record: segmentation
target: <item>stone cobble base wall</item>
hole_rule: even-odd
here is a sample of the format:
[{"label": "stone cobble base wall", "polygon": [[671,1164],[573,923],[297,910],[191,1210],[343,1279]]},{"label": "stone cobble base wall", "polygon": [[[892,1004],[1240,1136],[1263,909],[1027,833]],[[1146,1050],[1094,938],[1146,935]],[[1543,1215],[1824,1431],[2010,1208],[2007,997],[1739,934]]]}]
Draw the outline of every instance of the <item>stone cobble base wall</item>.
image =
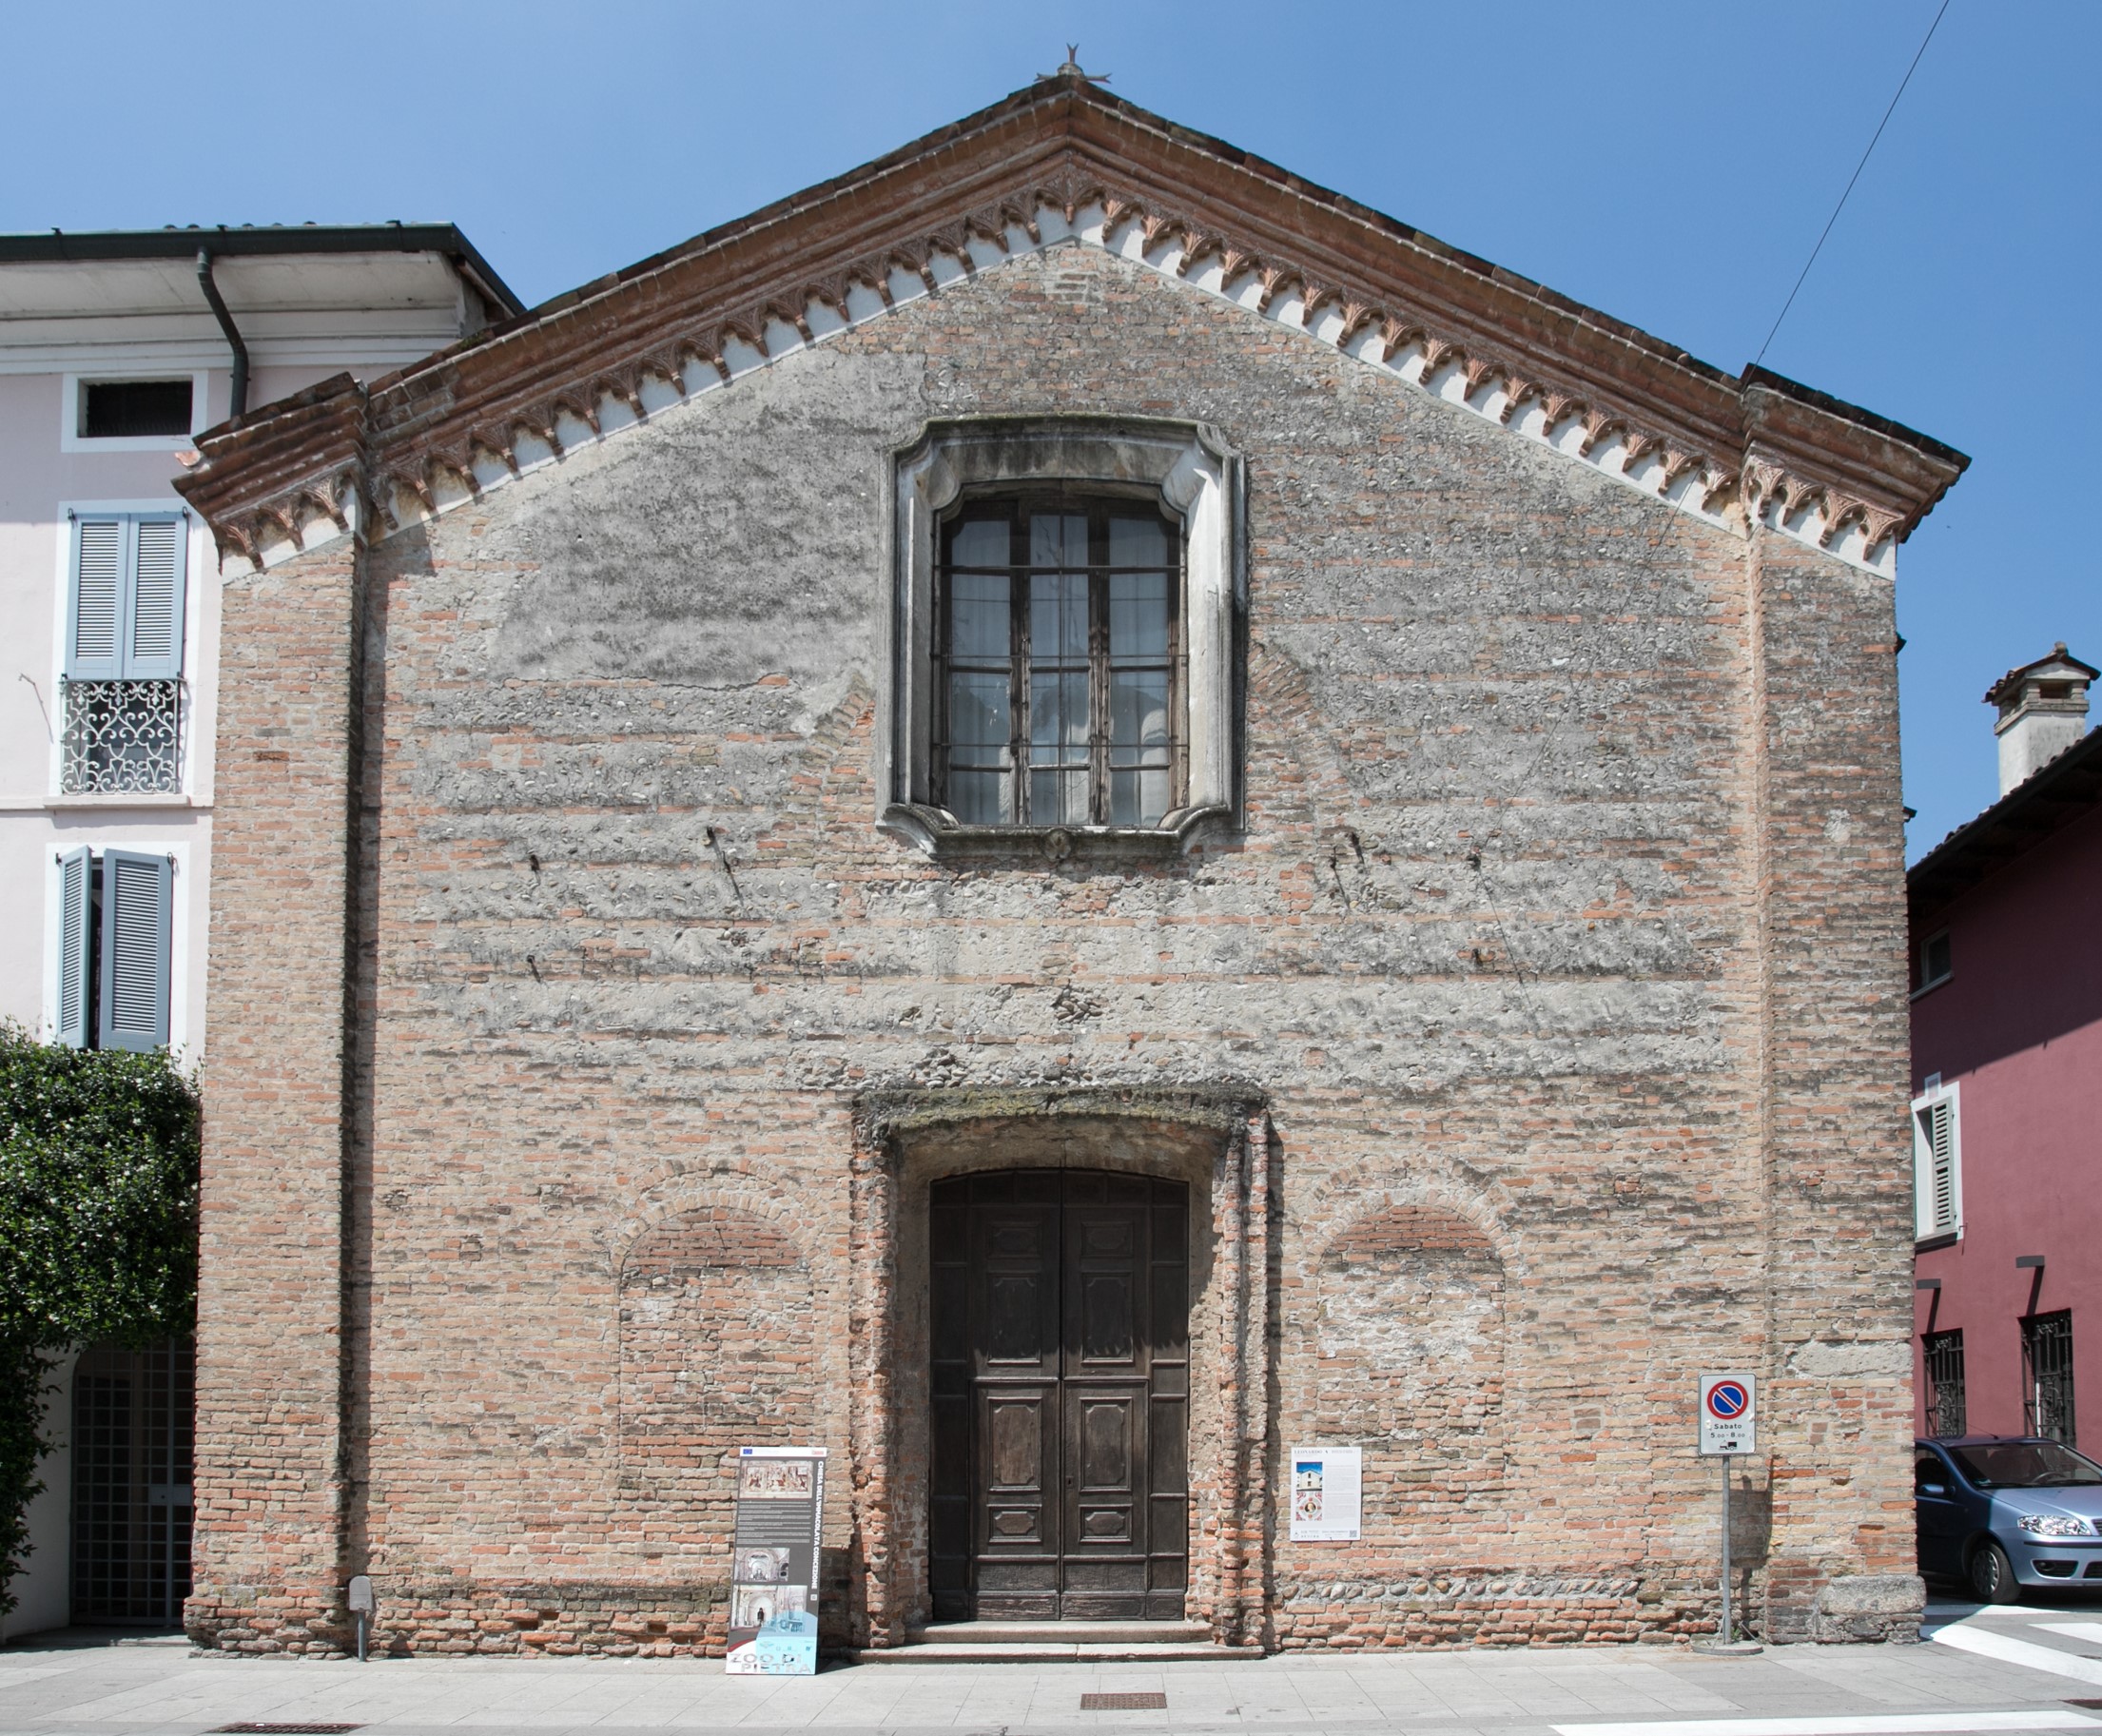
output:
[{"label": "stone cobble base wall", "polygon": [[[387,1655],[723,1656],[730,1589],[727,1581],[680,1588],[583,1584],[558,1586],[451,1583],[376,1587],[380,1609],[367,1641],[371,1653]],[[255,1654],[341,1655],[355,1650],[355,1630],[344,1609],[319,1610],[292,1596],[258,1597],[252,1604],[191,1601],[185,1628],[194,1643],[216,1649]],[[824,1638],[834,1648],[845,1641],[843,1611],[825,1622]]]},{"label": "stone cobble base wall", "polygon": [[1285,1649],[1562,1645],[1679,1641],[1715,1632],[1714,1593],[1687,1584],[1659,1589],[1635,1576],[1567,1576],[1434,1575],[1404,1582],[1280,1585],[1275,1629],[1276,1644]]}]

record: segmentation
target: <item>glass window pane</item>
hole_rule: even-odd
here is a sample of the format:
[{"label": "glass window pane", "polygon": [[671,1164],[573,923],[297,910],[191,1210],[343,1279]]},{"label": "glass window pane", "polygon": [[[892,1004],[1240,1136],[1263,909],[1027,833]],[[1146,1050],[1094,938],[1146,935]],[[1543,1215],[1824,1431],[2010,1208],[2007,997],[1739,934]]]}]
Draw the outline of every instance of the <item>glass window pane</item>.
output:
[{"label": "glass window pane", "polygon": [[1084,574],[1035,575],[1030,577],[1031,595],[1030,651],[1032,665],[1056,661],[1084,661],[1088,654],[1088,582]]},{"label": "glass window pane", "polygon": [[1086,672],[1033,671],[1030,685],[1030,722],[1031,762],[1035,764],[1085,762],[1088,744],[1090,678]]},{"label": "glass window pane", "polygon": [[957,574],[951,578],[951,656],[958,660],[1004,661],[1010,657],[1011,623],[1009,614],[1010,581],[1005,575]]},{"label": "glass window pane", "polygon": [[952,566],[1008,566],[1011,560],[1010,523],[1003,516],[996,519],[968,520],[954,527],[950,547],[949,561]]},{"label": "glass window pane", "polygon": [[951,769],[948,781],[948,807],[960,822],[968,825],[988,825],[1012,824],[1015,818],[1012,802],[1013,779],[1005,772]]},{"label": "glass window pane", "polygon": [[1038,567],[1085,566],[1088,556],[1087,518],[1081,514],[1035,514],[1030,518],[1030,565]]},{"label": "glass window pane", "polygon": [[1169,747],[1169,674],[1162,670],[1117,670],[1111,673],[1111,746],[1114,760],[1122,765],[1164,760]]},{"label": "glass window pane", "polygon": [[1109,579],[1110,595],[1109,614],[1110,653],[1113,659],[1139,658],[1158,659],[1167,657],[1169,647],[1168,580],[1166,573],[1113,574]]},{"label": "glass window pane", "polygon": [[1033,825],[1088,825],[1087,775],[1084,770],[1033,770],[1030,783],[1030,820]]},{"label": "glass window pane", "polygon": [[1111,825],[1156,826],[1168,812],[1171,771],[1162,768],[1117,770],[1111,772]]},{"label": "glass window pane", "polygon": [[1112,517],[1109,526],[1109,559],[1112,566],[1165,567],[1171,564],[1167,529],[1158,517],[1144,518]]},{"label": "glass window pane", "polygon": [[[949,741],[955,757],[975,763],[1004,763],[1003,754],[1010,738],[1010,696],[1008,676],[1003,673],[956,671],[951,673],[949,694]],[[1002,749],[1002,757],[993,757],[970,749]]]}]

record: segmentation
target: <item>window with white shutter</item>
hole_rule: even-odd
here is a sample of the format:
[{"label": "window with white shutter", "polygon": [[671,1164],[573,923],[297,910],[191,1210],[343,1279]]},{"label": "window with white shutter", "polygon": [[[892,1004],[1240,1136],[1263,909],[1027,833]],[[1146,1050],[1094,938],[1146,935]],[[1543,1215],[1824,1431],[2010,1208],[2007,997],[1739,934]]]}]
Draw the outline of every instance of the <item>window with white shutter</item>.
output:
[{"label": "window with white shutter", "polygon": [[104,853],[98,1027],[98,1046],[108,1049],[149,1050],[165,1046],[168,1041],[170,945],[172,923],[172,865],[167,857],[110,849]]},{"label": "window with white shutter", "polygon": [[1913,1102],[1916,1198],[1916,1237],[1920,1239],[1960,1236],[1962,1229],[1959,1085],[1950,1084],[1933,1090]]},{"label": "window with white shutter", "polygon": [[65,853],[59,860],[59,956],[55,1035],[61,1044],[81,1048],[94,1046],[93,972],[96,950],[94,883],[95,867],[89,850],[83,848]]},{"label": "window with white shutter", "polygon": [[165,1047],[170,1040],[174,866],[168,855],[116,849],[96,853],[83,848],[58,857],[59,959],[53,1024],[57,1040],[70,1046],[142,1051]]},{"label": "window with white shutter", "polygon": [[183,656],[186,575],[187,520],[181,513],[77,514],[73,520],[67,620],[62,790],[68,793],[170,792],[180,790]]}]

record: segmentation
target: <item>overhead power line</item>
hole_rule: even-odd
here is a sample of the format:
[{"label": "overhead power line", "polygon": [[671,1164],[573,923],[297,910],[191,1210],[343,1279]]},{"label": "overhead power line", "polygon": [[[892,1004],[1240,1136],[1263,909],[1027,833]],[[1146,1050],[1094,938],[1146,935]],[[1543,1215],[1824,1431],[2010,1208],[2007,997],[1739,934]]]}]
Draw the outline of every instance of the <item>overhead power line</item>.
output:
[{"label": "overhead power line", "polygon": [[1867,147],[1841,195],[1755,361],[1755,367],[1762,362],[1764,357],[1832,230],[1845,204],[1883,132],[1951,2],[1943,0]]}]

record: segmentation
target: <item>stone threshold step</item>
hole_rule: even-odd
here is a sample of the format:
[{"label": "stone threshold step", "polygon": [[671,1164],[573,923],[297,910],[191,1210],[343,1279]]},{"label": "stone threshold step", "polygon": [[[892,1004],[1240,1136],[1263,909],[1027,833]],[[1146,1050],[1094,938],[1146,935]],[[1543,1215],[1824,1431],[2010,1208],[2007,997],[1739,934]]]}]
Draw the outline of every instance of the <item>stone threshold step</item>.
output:
[{"label": "stone threshold step", "polygon": [[966,1622],[932,1623],[908,1630],[907,1644],[989,1645],[1097,1644],[1212,1644],[1211,1629],[1198,1622],[1100,1619],[1089,1620],[1022,1621],[990,1619]]},{"label": "stone threshold step", "polygon": [[1260,1648],[1173,1642],[1013,1644],[978,1643],[918,1643],[891,1648],[852,1650],[847,1654],[854,1663],[896,1665],[963,1664],[1142,1663],[1218,1662],[1260,1659],[1265,1655]]}]

